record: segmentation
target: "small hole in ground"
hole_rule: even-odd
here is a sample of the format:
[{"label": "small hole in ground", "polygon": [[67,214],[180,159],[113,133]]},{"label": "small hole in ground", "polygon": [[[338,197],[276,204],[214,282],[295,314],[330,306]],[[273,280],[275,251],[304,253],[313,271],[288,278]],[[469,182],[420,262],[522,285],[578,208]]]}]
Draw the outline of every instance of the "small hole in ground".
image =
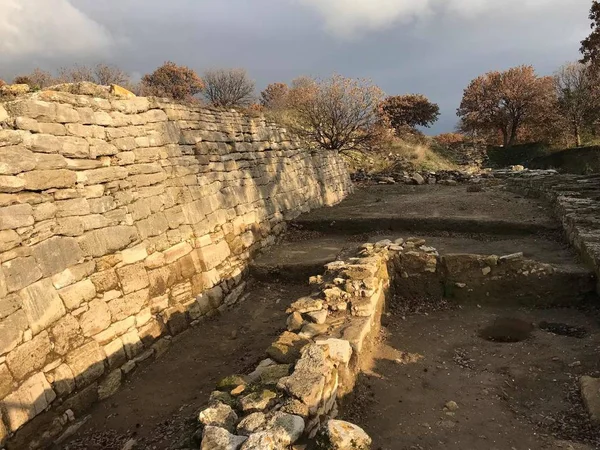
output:
[{"label": "small hole in ground", "polygon": [[534,328],[531,323],[515,318],[498,318],[490,325],[483,329],[480,333],[480,337],[489,341],[507,343],[519,342],[529,338]]}]

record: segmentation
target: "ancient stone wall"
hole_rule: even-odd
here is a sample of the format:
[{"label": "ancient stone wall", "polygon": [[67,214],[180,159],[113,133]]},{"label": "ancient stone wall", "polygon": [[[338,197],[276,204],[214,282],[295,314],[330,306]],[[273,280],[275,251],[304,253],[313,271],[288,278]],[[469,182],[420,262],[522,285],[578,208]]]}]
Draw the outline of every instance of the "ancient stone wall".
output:
[{"label": "ancient stone wall", "polygon": [[172,335],[234,303],[244,293],[243,275],[252,252],[270,243],[285,226],[285,220],[310,209],[339,202],[352,188],[342,159],[334,152],[307,152],[282,129],[262,118],[250,118],[238,113],[208,110],[157,99],[97,98],[60,92],[43,91],[0,104],[0,445],[18,429],[13,448],[21,448],[35,436],[32,447],[56,438],[74,417],[79,416],[89,405],[114,393],[124,376],[139,363],[165,351]]}]

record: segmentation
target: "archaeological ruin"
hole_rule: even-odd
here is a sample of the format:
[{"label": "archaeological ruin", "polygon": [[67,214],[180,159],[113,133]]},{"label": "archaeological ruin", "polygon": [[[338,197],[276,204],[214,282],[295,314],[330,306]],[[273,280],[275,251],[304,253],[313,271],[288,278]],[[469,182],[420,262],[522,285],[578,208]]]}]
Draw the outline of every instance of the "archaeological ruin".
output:
[{"label": "archaeological ruin", "polygon": [[600,393],[598,281],[600,270],[600,177],[516,168],[471,174],[450,172],[397,174],[380,179],[351,178],[343,157],[335,151],[308,149],[285,129],[264,117],[87,87],[91,93],[47,89],[0,101],[0,449],[95,449],[310,450],[471,448],[476,449],[546,448],[591,449],[600,447]]}]

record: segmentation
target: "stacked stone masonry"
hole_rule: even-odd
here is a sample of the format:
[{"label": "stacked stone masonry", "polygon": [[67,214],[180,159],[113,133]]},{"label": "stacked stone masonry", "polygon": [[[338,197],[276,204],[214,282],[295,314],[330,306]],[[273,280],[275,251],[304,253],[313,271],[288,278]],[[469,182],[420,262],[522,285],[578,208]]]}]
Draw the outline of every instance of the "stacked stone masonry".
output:
[{"label": "stacked stone masonry", "polygon": [[214,111],[153,98],[102,98],[49,91],[43,91],[0,104],[0,447],[11,435],[36,436],[32,449],[56,438],[64,427],[91,404],[114,393],[121,381],[136,365],[165,351],[173,335],[235,303],[243,293],[245,269],[253,252],[272,243],[285,226],[285,220],[317,207],[336,204],[352,189],[344,162],[335,152],[307,152],[282,129],[262,118],[250,118],[234,111]]},{"label": "stacked stone masonry", "polygon": [[[600,179],[597,175],[591,176],[559,174],[551,170],[535,170],[513,173],[509,172],[505,174],[508,188],[524,195],[543,198],[552,204],[555,213],[562,225],[567,238],[570,243],[578,252],[584,261],[595,273],[599,281],[600,279]],[[600,294],[600,283],[596,289]]]},{"label": "stacked stone masonry", "polygon": [[[399,238],[394,241],[388,240],[364,244],[354,256],[327,264],[325,272],[309,280],[315,291],[309,296],[298,299],[288,309],[287,328],[266,351],[268,358],[261,361],[252,373],[230,375],[219,382],[206,407],[198,414],[199,425],[188,447],[209,450],[225,448],[233,450],[285,450],[298,443],[310,443],[315,450],[369,450],[372,440],[359,426],[337,419],[338,406],[353,389],[360,371],[365,367],[370,367],[371,349],[378,336],[387,301],[402,302],[411,299],[411,286],[419,285],[420,293],[427,292],[428,285],[437,298],[443,298],[442,286],[451,284],[460,290],[468,291],[480,287],[489,288],[503,280],[519,285],[529,278],[544,280],[555,273],[554,266],[525,259],[522,253],[501,256],[468,254],[440,254],[420,238]],[[504,301],[506,290],[497,293]],[[452,296],[458,303],[461,296]]]}]

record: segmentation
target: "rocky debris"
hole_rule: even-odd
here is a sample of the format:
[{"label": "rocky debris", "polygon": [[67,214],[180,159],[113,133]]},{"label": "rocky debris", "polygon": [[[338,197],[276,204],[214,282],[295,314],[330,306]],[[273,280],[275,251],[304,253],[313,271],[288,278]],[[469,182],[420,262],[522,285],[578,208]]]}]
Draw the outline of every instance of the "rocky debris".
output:
[{"label": "rocky debris", "polygon": [[292,332],[296,332],[300,330],[304,324],[304,320],[302,316],[299,312],[296,311],[294,312],[288,316],[287,323],[286,323],[288,331]]},{"label": "rocky debris", "polygon": [[309,297],[303,297],[290,305],[290,306],[287,310],[288,313],[298,312],[299,313],[306,313],[310,312],[319,311],[323,309],[323,300]]},{"label": "rocky debris", "polygon": [[600,425],[600,378],[595,378],[588,376],[584,376],[579,379],[580,384],[581,394],[586,408],[591,419],[596,425]]},{"label": "rocky debris", "polygon": [[396,184],[421,185],[428,184],[455,185],[460,183],[465,184],[479,184],[486,180],[494,177],[494,173],[490,170],[486,170],[477,172],[471,172],[456,170],[441,170],[436,172],[428,171],[415,172],[401,171],[378,174],[372,174],[368,173],[363,170],[351,174],[351,178],[355,183],[362,184],[387,184],[391,185]]},{"label": "rocky debris", "polygon": [[244,442],[247,440],[247,436],[239,436],[231,434],[225,429],[208,425],[204,430],[202,438],[201,450],[239,450]]},{"label": "rocky debris", "polygon": [[299,416],[290,414],[283,412],[275,412],[268,421],[267,427],[271,429],[282,429],[277,433],[283,436],[285,441],[292,444],[298,441],[304,432],[305,428],[305,422],[303,418]]},{"label": "rocky debris", "polygon": [[267,349],[268,356],[275,361],[282,364],[287,364],[294,363],[299,358],[302,348],[309,343],[308,339],[301,337],[295,333],[285,332]]},{"label": "rocky debris", "polygon": [[285,441],[285,436],[282,436],[279,429],[275,429],[273,430],[257,432],[249,436],[247,440],[242,447],[241,450],[286,450],[289,446],[289,442]]},{"label": "rocky debris", "polygon": [[229,431],[233,431],[238,421],[238,417],[234,410],[228,405],[222,403],[218,403],[205,409],[199,413],[198,421],[205,426],[212,426],[224,428]]},{"label": "rocky debris", "polygon": [[247,382],[247,378],[242,375],[233,375],[223,378],[217,385],[217,389],[221,391],[230,391],[241,385],[245,385]]},{"label": "rocky debris", "polygon": [[271,390],[265,389],[248,394],[244,396],[239,399],[239,404],[241,409],[244,413],[253,412],[264,411],[277,398],[277,394]]},{"label": "rocky debris", "polygon": [[254,433],[263,429],[267,422],[267,416],[262,412],[256,412],[250,414],[240,421],[237,427],[237,433],[240,435],[249,436]]},{"label": "rocky debris", "polygon": [[316,436],[315,444],[315,450],[370,450],[371,446],[372,440],[363,429],[351,423],[339,420],[328,420],[319,430]]}]

